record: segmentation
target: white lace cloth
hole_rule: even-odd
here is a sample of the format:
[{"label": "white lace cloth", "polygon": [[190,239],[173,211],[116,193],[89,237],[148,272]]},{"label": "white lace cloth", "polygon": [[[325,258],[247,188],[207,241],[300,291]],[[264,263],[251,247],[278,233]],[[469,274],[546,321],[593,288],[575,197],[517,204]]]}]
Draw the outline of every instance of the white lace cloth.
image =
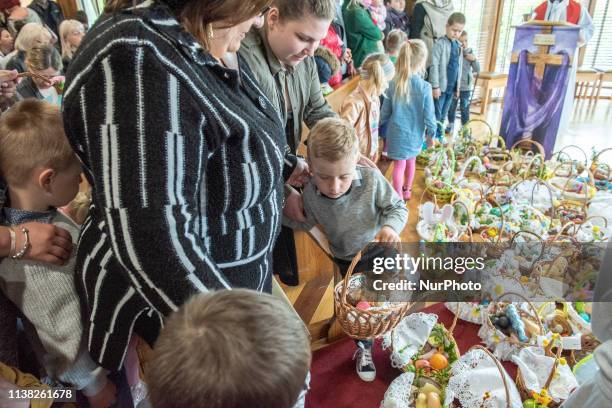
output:
[{"label": "white lace cloth", "polygon": [[402,374],[393,381],[385,393],[383,401],[381,403],[381,408],[409,408],[410,394],[411,386],[414,380],[414,373],[407,372]]},{"label": "white lace cloth", "polygon": [[[497,366],[494,360],[481,349],[474,349],[463,355],[451,366],[451,376],[445,392],[444,406],[448,406],[456,397],[463,407],[507,408],[508,396],[505,389],[502,375],[505,377],[509,395],[510,408],[522,408],[521,398],[515,384],[502,366],[503,374]],[[490,393],[490,398],[484,399],[486,392]]]},{"label": "white lace cloth", "polygon": [[391,363],[393,367],[401,369],[408,364],[413,356],[424,346],[433,328],[437,321],[437,315],[433,314],[419,313],[413,313],[403,318],[393,331],[384,335],[382,345],[383,349],[387,349],[393,346],[391,357]]},{"label": "white lace cloth", "polygon": [[[520,374],[527,389],[539,393],[545,385],[554,364],[554,358],[544,355],[544,349],[537,347],[526,347],[519,352],[512,360],[520,369]],[[572,391],[578,386],[577,381],[568,364],[559,364],[557,368],[557,375],[555,375],[548,389],[548,393],[554,401],[559,402],[567,399]]]},{"label": "white lace cloth", "polygon": [[445,307],[454,314],[458,315],[459,319],[473,323],[478,324],[482,324],[482,317],[486,307],[478,303],[468,302],[445,302]]},{"label": "white lace cloth", "polygon": [[[551,194],[547,187],[535,180],[526,180],[515,186],[512,196],[513,202],[522,204],[531,205],[541,211],[546,211],[550,209],[552,204],[552,200],[557,197],[551,197]],[[532,198],[532,192],[533,194],[533,201]]]}]

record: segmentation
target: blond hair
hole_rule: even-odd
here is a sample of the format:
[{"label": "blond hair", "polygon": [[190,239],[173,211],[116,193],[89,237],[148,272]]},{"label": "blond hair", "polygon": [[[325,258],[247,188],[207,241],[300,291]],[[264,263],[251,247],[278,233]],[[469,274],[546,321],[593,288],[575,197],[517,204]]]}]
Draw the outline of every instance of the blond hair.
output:
[{"label": "blond hair", "polygon": [[410,96],[410,77],[415,74],[420,74],[424,72],[428,54],[427,45],[421,40],[416,39],[405,42],[401,47],[395,66],[396,70],[395,77],[395,94],[397,98],[408,101]]},{"label": "blond hair", "polygon": [[52,35],[48,29],[39,23],[26,23],[19,32],[15,40],[15,44],[14,45],[16,50],[24,52],[37,45],[42,45],[51,43],[52,39]]},{"label": "blond hair", "polygon": [[389,57],[383,53],[375,53],[367,56],[363,62],[360,69],[363,77],[365,73],[366,79],[362,79],[362,82],[365,82],[364,87],[368,91],[373,93],[378,96],[383,95],[388,88],[389,84],[384,72],[383,66],[390,63]]},{"label": "blond hair", "polygon": [[310,349],[309,338],[304,325],[284,301],[271,295],[244,289],[218,291],[196,295],[184,304],[178,312],[169,317],[156,343],[147,373],[147,381],[152,406],[156,408],[190,408],[195,407],[218,408],[292,408],[303,388],[310,365]]},{"label": "blond hair", "polygon": [[31,98],[19,102],[0,116],[0,170],[0,174],[9,186],[20,186],[25,185],[35,169],[41,167],[61,171],[67,168],[78,160],[66,137],[59,107],[41,100]]},{"label": "blond hair", "polygon": [[69,43],[68,38],[72,31],[78,30],[84,33],[85,31],[84,25],[80,21],[74,20],[69,19],[62,22],[59,27],[59,31],[61,46],[62,58],[72,59],[73,55],[77,48]]},{"label": "blond hair", "polygon": [[339,118],[326,118],[319,121],[311,130],[308,137],[307,152],[309,158],[321,158],[332,162],[337,161],[348,156],[359,156],[359,144],[354,127],[347,121]]},{"label": "blond hair", "polygon": [[407,34],[403,31],[398,29],[394,29],[389,32],[385,41],[385,47],[387,52],[390,53],[398,51],[402,44],[408,39]]},{"label": "blond hair", "polygon": [[62,69],[62,62],[59,53],[55,47],[46,43],[45,45],[34,46],[26,52],[26,56],[25,61],[28,68],[41,71],[52,68],[58,71]]}]

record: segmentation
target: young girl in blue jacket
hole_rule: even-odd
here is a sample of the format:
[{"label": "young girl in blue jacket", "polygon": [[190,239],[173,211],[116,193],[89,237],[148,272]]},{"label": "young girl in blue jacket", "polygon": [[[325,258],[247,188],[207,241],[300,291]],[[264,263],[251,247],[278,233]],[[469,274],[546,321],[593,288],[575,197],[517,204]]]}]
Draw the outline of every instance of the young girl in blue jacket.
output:
[{"label": "young girl in blue jacket", "polygon": [[381,124],[386,124],[385,138],[388,158],[394,161],[393,180],[393,185],[398,194],[406,200],[410,199],[416,164],[416,156],[420,153],[425,136],[427,139],[427,145],[431,144],[436,131],[435,112],[431,85],[423,79],[421,75],[424,71],[427,58],[427,49],[425,43],[420,40],[410,40],[401,47],[396,64],[396,74],[388,89],[381,111]]}]

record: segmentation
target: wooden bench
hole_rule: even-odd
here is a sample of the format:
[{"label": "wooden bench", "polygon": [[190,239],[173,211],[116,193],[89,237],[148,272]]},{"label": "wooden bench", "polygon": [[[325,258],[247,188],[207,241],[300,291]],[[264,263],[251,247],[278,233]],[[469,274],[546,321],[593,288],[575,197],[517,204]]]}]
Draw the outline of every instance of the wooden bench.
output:
[{"label": "wooden bench", "polygon": [[[576,80],[575,99],[589,99],[589,101],[597,101],[597,95],[598,87],[602,73],[594,68],[581,68],[577,70]],[[589,87],[591,88],[590,95],[588,95]]]},{"label": "wooden bench", "polygon": [[505,88],[507,83],[508,78],[508,74],[491,72],[485,72],[478,73],[476,84],[481,86],[481,98],[480,115],[486,115],[486,110],[490,100],[490,94],[493,89]]}]

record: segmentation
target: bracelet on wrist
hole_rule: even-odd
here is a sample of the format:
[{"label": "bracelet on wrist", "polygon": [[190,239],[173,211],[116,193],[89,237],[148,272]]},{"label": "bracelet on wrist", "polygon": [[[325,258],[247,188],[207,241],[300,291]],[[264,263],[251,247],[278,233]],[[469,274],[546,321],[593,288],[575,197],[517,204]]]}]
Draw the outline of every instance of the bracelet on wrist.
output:
[{"label": "bracelet on wrist", "polygon": [[30,247],[30,243],[29,232],[27,228],[23,227],[20,229],[24,236],[24,243],[22,247],[18,252],[11,256],[12,259],[19,259],[23,258],[23,257],[29,248]]}]

